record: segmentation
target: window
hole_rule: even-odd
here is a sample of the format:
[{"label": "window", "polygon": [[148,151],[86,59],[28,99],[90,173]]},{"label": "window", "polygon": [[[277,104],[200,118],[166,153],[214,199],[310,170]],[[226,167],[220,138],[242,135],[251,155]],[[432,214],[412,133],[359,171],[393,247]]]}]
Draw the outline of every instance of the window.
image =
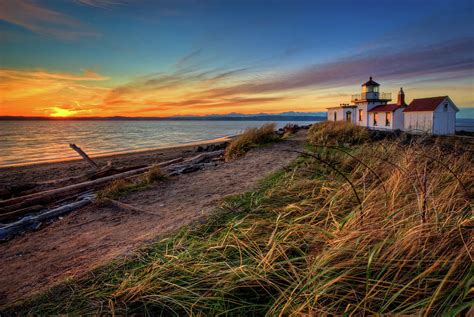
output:
[{"label": "window", "polygon": [[391,122],[391,112],[386,112],[386,119],[385,124],[386,126],[390,126]]},{"label": "window", "polygon": [[373,118],[373,125],[376,126],[377,126],[378,117],[378,113],[376,112],[375,111]]},{"label": "window", "polygon": [[448,104],[444,104],[444,112],[447,112],[448,110]]},{"label": "window", "polygon": [[363,119],[363,110],[361,109],[358,110],[359,116],[359,121],[362,121]]},{"label": "window", "polygon": [[334,121],[337,121],[337,112],[334,112]]}]

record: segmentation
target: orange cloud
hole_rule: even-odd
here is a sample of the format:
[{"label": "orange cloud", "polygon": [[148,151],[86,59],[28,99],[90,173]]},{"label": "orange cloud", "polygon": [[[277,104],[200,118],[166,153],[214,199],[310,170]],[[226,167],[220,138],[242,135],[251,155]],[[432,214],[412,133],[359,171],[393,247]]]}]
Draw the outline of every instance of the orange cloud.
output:
[{"label": "orange cloud", "polygon": [[[31,71],[6,69],[0,69],[0,114],[5,115],[50,115],[56,113],[59,108],[68,109],[76,114],[89,113],[93,110],[93,104],[98,105],[102,103],[103,97],[110,90],[109,88],[90,85],[91,82],[106,81],[108,78],[89,70],[85,71],[81,74],[56,73],[43,70],[35,70]],[[88,107],[80,106],[83,104],[88,104]]]},{"label": "orange cloud", "polygon": [[[323,111],[327,107],[350,101],[350,94],[359,92],[361,82],[366,79],[367,72],[357,64],[363,61],[359,58],[322,65],[311,65],[296,71],[281,73],[271,71],[265,72],[250,68],[220,69],[201,69],[187,65],[191,59],[195,58],[200,54],[193,52],[177,65],[174,72],[166,73],[155,73],[139,77],[123,85],[112,87],[107,86],[108,77],[89,70],[76,74],[43,70],[28,70],[0,69],[0,115],[101,116],[160,116],[221,114],[236,111],[245,113],[295,111]],[[398,68],[396,74],[383,66],[374,73],[387,73],[378,79],[384,87],[384,91],[396,93],[403,84],[409,101],[412,98],[449,94],[460,107],[472,103],[472,80],[466,82],[465,70],[454,63],[444,65],[438,74],[424,73],[420,74],[423,68],[415,62],[420,54],[426,57],[435,54],[429,60],[425,57],[424,63],[437,64],[435,57],[441,52],[419,54],[412,52],[413,57],[405,56],[405,66]],[[369,68],[369,61],[365,61],[365,65]],[[390,61],[395,57],[386,58]]]}]

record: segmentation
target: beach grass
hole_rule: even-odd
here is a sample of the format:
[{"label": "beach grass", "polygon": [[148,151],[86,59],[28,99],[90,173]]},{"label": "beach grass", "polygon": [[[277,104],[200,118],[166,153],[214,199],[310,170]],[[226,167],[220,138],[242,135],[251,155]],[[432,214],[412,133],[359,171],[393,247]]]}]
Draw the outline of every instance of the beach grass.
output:
[{"label": "beach grass", "polygon": [[257,128],[248,128],[241,134],[231,140],[227,147],[225,151],[225,158],[227,161],[238,158],[244,155],[248,152],[251,148],[270,143],[279,139],[280,137],[275,133],[276,125],[273,123],[269,123]]},{"label": "beach grass", "polygon": [[427,144],[414,142],[404,146],[398,139],[364,143],[361,135],[348,143],[345,128],[336,133],[331,129],[332,145],[318,143],[327,139],[309,134],[311,145],[291,166],[265,179],[257,190],[227,199],[204,224],[185,228],[157,242],[128,259],[118,260],[81,278],[62,285],[19,307],[12,308],[16,313],[53,314],[63,313],[84,314],[197,315],[373,315],[455,315],[466,311],[473,304],[472,229],[473,159],[469,148],[445,148],[436,143]]},{"label": "beach grass", "polygon": [[114,181],[101,190],[97,194],[97,199],[100,203],[104,198],[116,199],[127,195],[134,192],[147,189],[151,184],[157,181],[162,180],[165,178],[159,166],[154,166],[145,173],[137,178],[133,179],[119,179]]},{"label": "beach grass", "polygon": [[321,123],[312,125],[308,133],[308,141],[312,144],[335,145],[344,145],[342,144],[354,145],[366,142],[370,140],[370,131],[366,128],[342,121],[338,121],[334,122],[330,121],[326,121]]}]

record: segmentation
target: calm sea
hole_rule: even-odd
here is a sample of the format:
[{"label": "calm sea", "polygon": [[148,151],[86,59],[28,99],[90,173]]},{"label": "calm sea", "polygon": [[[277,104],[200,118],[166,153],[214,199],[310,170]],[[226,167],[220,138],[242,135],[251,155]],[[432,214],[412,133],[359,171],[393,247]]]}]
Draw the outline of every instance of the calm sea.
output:
[{"label": "calm sea", "polygon": [[[92,156],[112,154],[142,150],[168,147],[224,137],[241,133],[246,127],[256,127],[266,123],[262,121],[0,121],[0,167],[80,158],[69,146],[73,142]],[[276,122],[278,127],[284,126],[287,122]],[[295,122],[301,125],[313,122]]]}]

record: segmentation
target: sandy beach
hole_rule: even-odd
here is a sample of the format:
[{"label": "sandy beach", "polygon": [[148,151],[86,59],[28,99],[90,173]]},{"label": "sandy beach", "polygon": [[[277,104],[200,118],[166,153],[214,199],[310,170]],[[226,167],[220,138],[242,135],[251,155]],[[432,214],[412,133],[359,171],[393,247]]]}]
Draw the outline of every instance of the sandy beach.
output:
[{"label": "sandy beach", "polygon": [[[39,181],[43,182],[55,179],[77,176],[93,170],[79,155],[77,155],[78,159],[26,165],[6,167],[0,167],[0,196],[10,188],[12,184],[19,186]],[[121,167],[137,165],[148,165],[169,160],[180,157],[185,158],[196,154],[198,147],[203,146],[216,145],[225,143],[230,138],[219,138],[210,140],[172,147],[123,153],[105,156],[91,157],[99,166],[105,166],[109,161],[115,167]]]},{"label": "sandy beach", "polygon": [[[41,227],[36,231],[28,232],[9,241],[0,243],[0,264],[3,273],[0,277],[0,306],[22,300],[55,285],[68,278],[80,276],[97,267],[118,258],[124,259],[132,255],[134,250],[151,242],[164,235],[196,221],[203,221],[225,197],[248,191],[255,187],[261,179],[289,164],[298,154],[288,150],[301,149],[305,138],[305,131],[301,131],[296,137],[252,150],[242,158],[231,162],[217,162],[212,166],[196,172],[172,177],[154,184],[145,190],[130,194],[121,199],[122,202],[154,214],[125,211],[110,205],[93,204],[69,214]],[[3,184],[10,183],[29,182],[77,175],[84,172],[88,167],[84,161],[79,160],[1,169],[0,174]],[[109,160],[116,166],[124,166],[132,164],[150,164],[164,161],[182,156],[187,157],[195,155],[199,145],[195,145],[97,158],[99,165],[106,164]],[[220,144],[221,141],[206,144]]]}]

